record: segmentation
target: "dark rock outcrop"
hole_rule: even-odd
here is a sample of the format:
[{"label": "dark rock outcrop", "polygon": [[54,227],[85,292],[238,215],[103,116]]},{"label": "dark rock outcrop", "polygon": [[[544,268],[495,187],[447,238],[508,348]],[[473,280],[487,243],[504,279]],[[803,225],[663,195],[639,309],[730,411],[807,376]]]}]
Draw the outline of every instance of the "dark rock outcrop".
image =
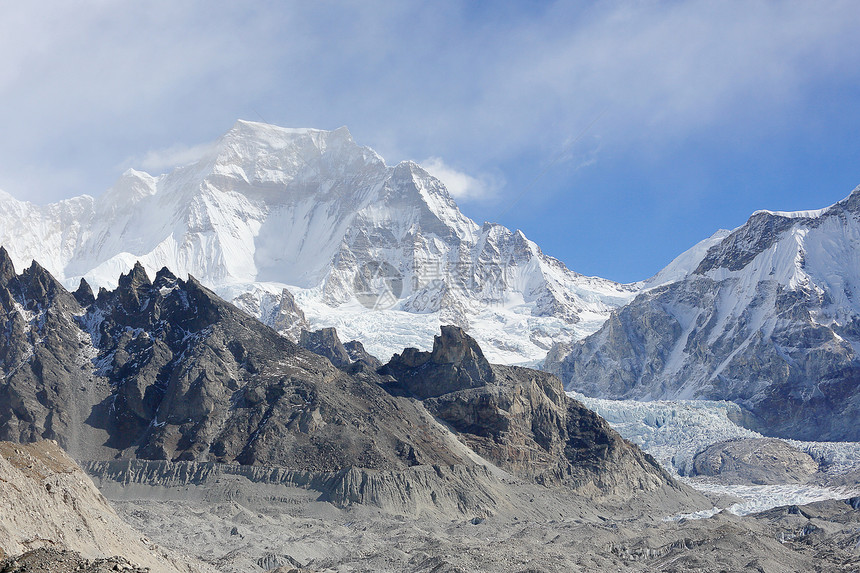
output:
[{"label": "dark rock outcrop", "polygon": [[0,285],[0,325],[8,335],[0,340],[0,363],[6,378],[0,383],[0,438],[23,442],[52,437],[80,459],[107,459],[117,456],[149,459],[192,460],[277,465],[317,471],[332,471],[352,466],[391,470],[423,463],[455,464],[465,461],[449,449],[444,429],[435,424],[421,405],[388,394],[378,383],[382,380],[370,369],[351,375],[333,367],[329,361],[299,347],[221,299],[191,277],[185,282],[163,268],[152,282],[140,265],[121,277],[117,290],[100,292],[99,298],[84,306],[37,264],[17,277],[9,261],[0,258],[0,270],[9,278]]},{"label": "dark rock outcrop", "polygon": [[349,357],[350,361],[354,364],[363,364],[368,368],[375,371],[382,367],[382,363],[379,359],[367,352],[362,343],[356,340],[355,340],[344,343],[344,347]]},{"label": "dark rock outcrop", "polygon": [[439,396],[454,391],[485,386],[494,382],[495,375],[478,344],[461,329],[455,326],[442,326],[440,335],[435,336],[432,352],[423,352],[413,348],[406,348],[402,354],[397,354],[382,368],[381,373],[393,376],[397,381],[397,387],[417,398],[422,399]]},{"label": "dark rock outcrop", "polygon": [[78,289],[72,294],[81,306],[90,306],[96,301],[91,287],[87,281],[83,277],[80,281]]},{"label": "dark rock outcrop", "polygon": [[566,484],[586,490],[621,493],[642,489],[648,490],[674,483],[652,458],[625,440],[597,415],[566,395],[559,380],[550,374],[525,368],[489,365],[475,341],[457,327],[447,326],[436,339],[431,353],[408,349],[403,354],[394,356],[381,372],[395,377],[389,386],[422,399],[428,410],[455,430],[463,442],[486,459],[515,474],[546,484]]},{"label": "dark rock outcrop", "polygon": [[314,331],[302,330],[299,341],[299,346],[329,359],[333,365],[339,368],[347,368],[351,363],[351,358],[338,336],[335,328],[331,327],[327,327]]},{"label": "dark rock outcrop", "polygon": [[89,390],[96,386],[95,378],[86,367],[89,361],[83,333],[76,318],[84,312],[77,300],[36,263],[17,276],[5,250],[0,247],[0,328],[4,332],[0,339],[0,367],[4,376],[0,384],[0,439],[18,442],[30,442],[45,439],[65,439],[66,444],[77,441],[78,431],[99,399]]},{"label": "dark rock outcrop", "polygon": [[328,327],[313,331],[302,329],[299,341],[299,346],[326,358],[336,367],[352,374],[363,372],[374,373],[383,365],[378,359],[367,352],[361,342],[353,340],[342,344],[334,327]]}]

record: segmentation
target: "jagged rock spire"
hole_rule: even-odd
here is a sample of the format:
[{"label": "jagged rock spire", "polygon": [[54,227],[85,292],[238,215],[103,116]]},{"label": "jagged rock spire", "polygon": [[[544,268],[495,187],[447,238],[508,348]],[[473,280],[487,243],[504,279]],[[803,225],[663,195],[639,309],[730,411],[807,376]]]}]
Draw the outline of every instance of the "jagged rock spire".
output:
[{"label": "jagged rock spire", "polygon": [[141,295],[148,291],[152,284],[144,268],[138,260],[130,271],[126,274],[121,275],[119,279],[117,291],[123,304],[131,308],[139,306]]},{"label": "jagged rock spire", "polygon": [[5,247],[0,246],[0,284],[5,285],[10,280],[16,276],[14,265]]},{"label": "jagged rock spire", "polygon": [[422,352],[414,348],[406,348],[402,354],[395,354],[389,363],[384,366],[382,372],[393,376],[404,390],[416,397],[423,399],[469,388],[475,388],[492,384],[496,381],[493,371],[476,341],[458,326],[442,326],[440,335],[435,336],[433,352]]},{"label": "jagged rock spire", "polygon": [[175,284],[178,278],[165,266],[160,269],[157,273],[153,282],[154,285],[159,286],[165,286]]},{"label": "jagged rock spire", "polygon": [[95,297],[91,287],[87,281],[83,278],[81,278],[78,288],[73,294],[78,303],[84,306],[89,306],[95,302]]}]

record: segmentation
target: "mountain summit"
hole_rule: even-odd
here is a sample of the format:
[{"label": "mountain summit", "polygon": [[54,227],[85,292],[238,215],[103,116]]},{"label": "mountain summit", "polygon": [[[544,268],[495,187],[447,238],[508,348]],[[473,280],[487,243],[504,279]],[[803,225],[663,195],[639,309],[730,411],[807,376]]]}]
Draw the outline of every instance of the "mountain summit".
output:
[{"label": "mountain summit", "polygon": [[116,276],[129,271],[137,260],[151,273],[166,266],[181,276],[191,275],[269,325],[290,331],[279,318],[282,306],[298,304],[314,327],[335,326],[349,338],[362,338],[370,352],[385,358],[404,347],[425,344],[444,322],[462,325],[478,338],[495,362],[538,362],[554,342],[577,339],[596,330],[611,310],[632,299],[635,289],[605,280],[581,276],[545,254],[521,233],[490,223],[480,226],[462,214],[442,183],[411,161],[388,166],[374,150],[356,144],[348,130],[289,129],[240,120],[196,162],[157,177],[130,169],[101,197],[82,196],[42,207],[0,195],[0,240],[19,269],[37,257],[67,288],[75,288],[82,277],[95,288],[116,286]]},{"label": "mountain summit", "polygon": [[716,241],[697,261],[690,257],[688,274],[680,280],[645,291],[625,307],[613,313],[597,333],[572,346],[557,346],[547,359],[546,368],[562,377],[567,387],[593,396],[642,399],[724,399],[736,402],[748,412],[745,424],[766,434],[808,440],[860,440],[860,249],[860,186],[845,199],[828,208],[814,211],[786,212],[758,211],[742,226]]}]

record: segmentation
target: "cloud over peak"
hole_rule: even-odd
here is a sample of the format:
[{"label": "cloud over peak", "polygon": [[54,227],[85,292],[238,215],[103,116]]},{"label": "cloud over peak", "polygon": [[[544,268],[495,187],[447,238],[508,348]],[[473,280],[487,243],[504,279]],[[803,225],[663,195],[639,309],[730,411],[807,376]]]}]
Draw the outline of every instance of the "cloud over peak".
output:
[{"label": "cloud over peak", "polygon": [[453,198],[459,201],[479,201],[493,198],[502,186],[500,179],[487,174],[483,174],[476,177],[454,168],[447,164],[439,157],[431,157],[421,162],[420,166],[443,183]]}]

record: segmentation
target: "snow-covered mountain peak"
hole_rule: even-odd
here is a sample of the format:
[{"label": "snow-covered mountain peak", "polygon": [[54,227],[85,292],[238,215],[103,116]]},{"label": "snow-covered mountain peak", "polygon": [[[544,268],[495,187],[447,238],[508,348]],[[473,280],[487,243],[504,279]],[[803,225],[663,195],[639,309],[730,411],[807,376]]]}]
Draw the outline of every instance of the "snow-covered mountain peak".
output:
[{"label": "snow-covered mountain peak", "polygon": [[442,237],[446,236],[454,240],[466,239],[473,242],[479,226],[462,214],[444,184],[430,174],[414,161],[404,161],[394,167],[390,180],[391,184],[387,186],[381,199],[388,208],[397,211],[412,211],[413,225],[418,224],[425,232],[430,231]]},{"label": "snow-covered mountain peak", "polygon": [[231,177],[250,184],[275,185],[285,185],[294,182],[310,182],[316,179],[342,175],[361,167],[384,167],[384,160],[371,149],[357,145],[346,127],[330,131],[303,128],[291,129],[259,123],[240,120],[214,145],[214,156],[204,159],[203,163],[215,175]]},{"label": "snow-covered mountain peak", "polygon": [[856,213],[860,213],[860,186],[858,186],[844,199],[828,207],[812,210],[786,211],[759,210],[753,213],[751,218],[772,216],[773,217],[788,219],[815,219],[842,211],[846,211]]},{"label": "snow-covered mountain peak", "polygon": [[840,264],[831,257],[840,245],[852,244],[853,236],[860,231],[860,186],[845,199],[825,208],[814,210],[787,212],[760,210],[755,212],[744,225],[736,229],[710,248],[693,273],[719,280],[740,272],[751,277],[755,274],[755,280],[772,280],[792,288],[806,281],[810,253],[813,261],[826,260],[834,263],[832,269],[825,271],[819,279],[827,281],[829,276],[855,272],[853,261],[856,257],[848,256]]},{"label": "snow-covered mountain peak", "polygon": [[635,284],[643,290],[661,286],[684,279],[696,269],[711,248],[718,244],[733,232],[729,230],[720,229],[707,238],[700,241],[690,248],[679,255],[654,276]]},{"label": "snow-covered mountain peak", "polygon": [[151,274],[165,266],[182,278],[191,275],[265,321],[290,333],[279,310],[290,291],[314,327],[336,326],[346,338],[360,338],[371,352],[385,358],[407,346],[423,345],[443,323],[469,328],[494,362],[539,362],[553,341],[580,338],[596,329],[610,310],[628,301],[636,290],[602,279],[583,277],[545,254],[521,232],[494,225],[479,226],[462,213],[443,183],[411,160],[389,167],[374,150],[356,144],[348,130],[291,129],[240,120],[196,162],[156,177],[133,169],[124,173],[113,187],[98,198],[82,197],[40,207],[0,196],[0,240],[20,269],[37,259],[69,288],[76,288],[82,277],[95,288],[116,286],[116,277],[131,270],[137,262]]},{"label": "snow-covered mountain peak", "polygon": [[315,149],[320,153],[326,152],[327,148],[348,145],[357,147],[347,127],[344,126],[332,131],[307,128],[285,128],[268,124],[243,120],[238,120],[218,141],[215,146],[221,154],[226,150],[231,149],[246,157],[268,154],[287,149],[293,151],[297,149]]},{"label": "snow-covered mountain peak", "polygon": [[[651,399],[678,399],[701,398],[733,400],[753,413],[749,422],[775,435],[857,440],[860,397],[856,383],[860,362],[860,190],[855,189],[849,197],[825,209],[787,213],[758,210],[747,222],[724,237],[713,237],[676,259],[681,271],[700,258],[694,272],[675,273],[671,265],[656,277],[677,274],[680,280],[658,281],[613,315],[595,334],[568,349],[558,348],[547,362],[547,368],[558,373],[569,386],[594,395]],[[702,258],[700,251],[716,238]]]},{"label": "snow-covered mountain peak", "polygon": [[99,210],[102,214],[112,214],[119,210],[132,208],[141,201],[157,193],[157,185],[158,179],[144,172],[128,168],[121,176],[117,182],[100,197],[98,202]]}]

